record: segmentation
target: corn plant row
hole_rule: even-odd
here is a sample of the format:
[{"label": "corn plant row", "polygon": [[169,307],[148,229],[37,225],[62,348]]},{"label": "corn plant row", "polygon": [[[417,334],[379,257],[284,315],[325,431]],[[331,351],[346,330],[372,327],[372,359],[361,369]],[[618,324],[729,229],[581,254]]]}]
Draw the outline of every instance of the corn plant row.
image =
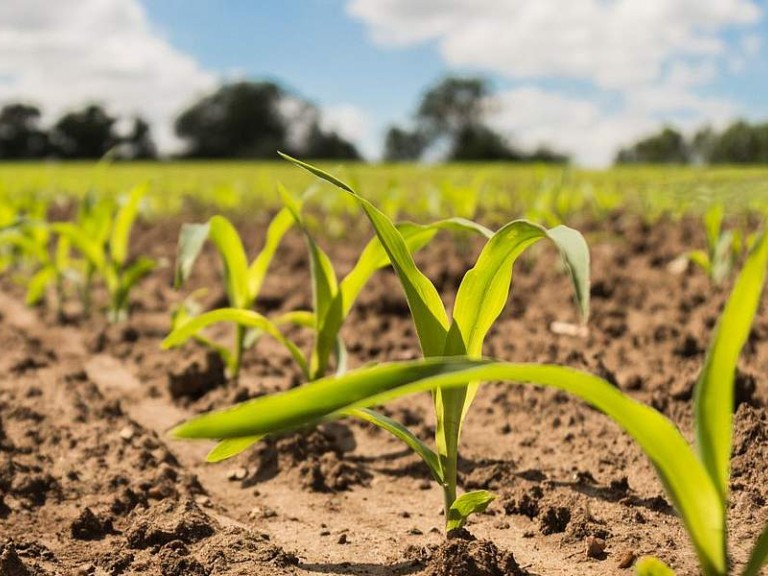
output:
[{"label": "corn plant row", "polygon": [[[511,363],[482,357],[484,339],[508,299],[514,261],[529,246],[540,239],[550,239],[560,251],[574,285],[578,309],[586,321],[589,303],[589,257],[585,241],[577,231],[561,226],[548,230],[526,221],[511,222],[494,233],[484,232],[487,240],[475,264],[461,282],[450,318],[437,290],[415,264],[412,254],[419,246],[409,242],[409,227],[396,224],[347,184],[314,166],[289,158],[295,164],[341,189],[356,201],[374,229],[375,237],[365,250],[387,256],[375,262],[393,266],[405,294],[424,358],[419,360],[386,363],[345,372],[338,325],[347,316],[330,314],[334,306],[346,312],[352,301],[345,300],[344,281],[338,283],[329,260],[302,224],[299,203],[283,192],[286,207],[307,238],[313,279],[313,310],[296,312],[293,320],[314,330],[315,344],[310,358],[304,360],[305,385],[291,390],[262,397],[190,419],[173,430],[175,437],[218,441],[208,460],[218,461],[243,451],[267,435],[282,434],[339,418],[352,417],[372,422],[404,441],[424,461],[444,492],[446,534],[462,527],[471,514],[484,510],[494,496],[483,490],[457,495],[456,468],[462,422],[481,383],[496,381],[552,387],[574,395],[606,414],[629,434],[650,459],[663,486],[683,522],[698,557],[702,575],[725,576],[729,573],[727,522],[735,368],[758,307],[768,267],[768,234],[756,236],[713,335],[694,395],[695,446],[690,445],[672,421],[653,408],[635,400],[605,380],[586,372],[556,365]],[[427,445],[398,422],[372,409],[396,398],[422,391],[432,391],[437,425],[434,448]],[[742,575],[756,576],[768,558],[768,526],[757,539]],[[674,574],[672,570],[657,558],[643,557],[635,565],[639,576]],[[172,346],[196,334],[180,325],[165,342]],[[336,373],[326,375],[331,347],[335,351]],[[270,329],[279,332],[280,321],[270,321]],[[334,328],[325,336],[326,325]]]},{"label": "corn plant row", "polygon": [[[274,337],[293,356],[305,383],[297,389],[256,399],[229,409],[199,416],[173,429],[176,437],[213,439],[218,442],[207,458],[217,462],[242,452],[267,435],[284,433],[347,416],[374,424],[395,436],[421,457],[443,492],[446,534],[462,528],[470,516],[485,509],[495,496],[483,490],[459,494],[457,470],[462,425],[482,382],[501,381],[555,387],[582,399],[615,420],[640,446],[654,466],[662,484],[683,521],[705,576],[726,576],[729,572],[727,521],[735,366],[757,310],[768,265],[768,235],[747,238],[737,231],[723,231],[723,206],[712,207],[704,216],[708,250],[684,255],[704,269],[715,284],[724,281],[745,251],[746,259],[715,331],[694,394],[696,443],[692,448],[673,423],[655,409],[638,402],[595,375],[561,366],[504,362],[483,357],[483,342],[508,301],[515,261],[538,240],[548,240],[558,249],[573,284],[577,311],[586,323],[589,309],[589,252],[583,237],[576,230],[556,224],[572,210],[579,210],[557,186],[541,205],[533,204],[527,214],[554,227],[545,228],[527,220],[514,220],[493,231],[466,218],[452,218],[427,224],[397,223],[347,183],[311,165],[286,157],[289,161],[334,186],[363,213],[375,232],[350,272],[340,280],[329,257],[314,238],[303,210],[305,201],[280,186],[281,209],[268,226],[264,248],[250,262],[236,228],[223,216],[182,227],[174,279],[178,289],[186,283],[206,241],[212,242],[221,261],[228,307],[201,312],[191,295],[173,314],[172,330],[162,345],[168,349],[194,340],[219,352],[232,379],[239,375],[245,350],[263,337]],[[3,204],[0,213],[0,265],[27,279],[27,303],[38,303],[52,287],[61,315],[65,300],[75,291],[88,315],[94,286],[100,282],[108,293],[107,316],[112,322],[126,318],[131,290],[157,266],[148,258],[129,259],[129,239],[148,189],[140,185],[119,201],[86,195],[71,222],[47,222],[48,201],[36,197],[15,205]],[[392,265],[405,295],[422,352],[421,360],[387,363],[347,372],[346,345],[340,332],[363,288],[377,270]],[[311,308],[270,317],[257,311],[260,292],[281,240],[293,226],[303,235],[309,255],[313,299]],[[437,289],[418,267],[412,255],[427,246],[441,230],[479,236],[486,241],[473,267],[463,276],[451,311],[447,310]],[[433,396],[436,425],[434,445],[422,441],[403,424],[373,409],[397,397],[428,390]],[[758,539],[742,574],[756,576],[768,557],[768,527]],[[232,346],[226,346],[206,336],[205,329],[217,322],[235,325]],[[306,328],[313,334],[313,344],[307,352],[285,335],[288,324]],[[673,573],[659,559],[643,557],[635,567],[640,576]],[[473,217],[478,199],[465,196],[464,213]],[[386,212],[398,213],[397,205]]]},{"label": "corn plant row", "polygon": [[134,187],[126,197],[115,200],[89,194],[79,204],[74,218],[70,221],[47,221],[48,206],[46,201],[32,197],[26,204],[10,209],[8,204],[3,218],[5,226],[0,228],[0,251],[3,268],[13,269],[27,286],[26,303],[33,306],[43,300],[49,287],[55,287],[58,316],[63,320],[65,303],[74,291],[79,298],[84,317],[91,315],[92,297],[97,282],[102,283],[108,294],[107,317],[112,322],[123,320],[128,316],[130,293],[137,284],[155,269],[157,262],[145,257],[129,260],[129,244],[133,227],[148,189],[146,185]]}]

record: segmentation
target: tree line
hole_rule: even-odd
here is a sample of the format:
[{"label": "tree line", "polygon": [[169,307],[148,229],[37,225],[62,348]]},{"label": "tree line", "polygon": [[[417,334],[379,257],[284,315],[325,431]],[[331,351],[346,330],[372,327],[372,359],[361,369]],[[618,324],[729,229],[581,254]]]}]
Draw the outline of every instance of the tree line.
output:
[{"label": "tree line", "polygon": [[688,138],[673,127],[666,126],[656,134],[643,138],[630,146],[619,151],[615,160],[616,164],[704,164],[708,165],[727,164],[768,164],[768,123],[759,123],[751,124],[740,119],[719,131],[709,127],[702,128]]},{"label": "tree line", "polygon": [[41,111],[38,107],[23,103],[11,103],[0,109],[0,160],[21,160],[51,158],[74,159],[99,159],[114,148],[120,150],[121,157],[132,159],[152,159],[157,157],[157,149],[151,137],[149,124],[140,117],[131,118],[130,127],[123,135],[116,132],[117,120],[98,105],[89,105],[80,110],[66,113],[47,130],[41,126]]},{"label": "tree line", "polygon": [[[223,159],[227,158],[274,159],[276,149],[309,159],[362,159],[357,147],[338,133],[323,127],[320,110],[310,102],[288,91],[277,83],[244,81],[225,84],[181,112],[174,123],[175,133],[184,144],[184,150],[177,157],[200,159]],[[519,149],[485,123],[485,109],[492,90],[484,79],[447,77],[430,88],[423,94],[409,126],[390,126],[384,144],[384,160],[389,162],[412,161],[428,158],[452,161],[513,161],[568,162],[567,156],[544,147],[530,152]],[[42,122],[42,111],[34,105],[19,102],[9,104],[0,109],[0,160],[17,160],[50,158],[73,159],[98,159],[107,154],[117,159],[140,160],[156,159],[159,154],[148,123],[142,118],[119,119],[102,106],[93,104],[65,114],[46,128]]]},{"label": "tree line", "polygon": [[[214,93],[203,98],[182,112],[175,121],[175,133],[186,145],[180,157],[202,159],[239,158],[274,159],[277,149],[309,158],[332,159],[359,159],[360,155],[355,146],[333,131],[321,128],[319,111],[310,103],[288,93],[272,82],[238,82],[222,86]],[[42,112],[38,107],[24,103],[11,103],[0,109],[0,160],[18,160],[52,158],[69,159],[98,159],[108,154],[116,159],[149,160],[158,158],[158,151],[148,123],[141,117],[130,118],[126,129],[123,122],[100,105],[92,104],[65,114],[46,129],[42,125]]]},{"label": "tree line", "polygon": [[[357,147],[337,132],[323,127],[321,112],[315,105],[273,82],[244,81],[225,84],[182,111],[175,121],[174,131],[185,147],[177,157],[199,159],[274,159],[277,149],[308,159],[359,160],[361,155]],[[385,134],[383,160],[390,162],[413,161],[428,159],[452,161],[485,161],[568,163],[568,156],[544,146],[527,151],[515,145],[487,124],[487,108],[493,94],[487,80],[475,77],[446,77],[427,89],[421,97],[407,125],[391,125]],[[41,110],[34,105],[18,102],[0,108],[0,161],[50,158],[73,159],[97,159],[109,154],[117,159],[140,160],[157,159],[158,152],[148,121],[138,116],[121,120],[99,105],[92,104],[63,115],[47,127],[43,127]],[[754,124],[738,121],[720,131],[707,127],[688,137],[671,126],[618,151],[616,164],[715,164],[768,163],[768,123]]]},{"label": "tree line", "polygon": [[413,116],[411,127],[391,126],[386,134],[383,158],[388,161],[417,161],[437,151],[443,150],[442,158],[448,161],[466,162],[484,161],[566,163],[570,160],[566,155],[542,146],[533,151],[525,151],[509,142],[506,138],[489,127],[485,120],[488,103],[492,93],[489,83],[481,78],[448,77],[431,87],[423,96]]}]

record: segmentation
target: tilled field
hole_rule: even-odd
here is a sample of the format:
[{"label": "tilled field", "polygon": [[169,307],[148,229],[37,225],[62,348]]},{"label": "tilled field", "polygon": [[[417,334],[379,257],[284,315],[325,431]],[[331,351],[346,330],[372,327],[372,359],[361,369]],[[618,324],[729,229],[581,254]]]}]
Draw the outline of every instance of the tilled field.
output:
[{"label": "tilled field", "polygon": [[[141,225],[134,233],[136,251],[171,262],[140,286],[129,322],[109,327],[101,318],[82,322],[74,308],[67,323],[57,326],[51,309],[26,310],[20,289],[5,279],[0,308],[0,575],[58,574],[255,575],[312,574],[536,574],[540,575],[627,574],[635,556],[656,554],[683,574],[696,574],[694,552],[648,461],[624,434],[603,415],[563,394],[531,387],[490,384],[482,388],[465,425],[461,462],[462,488],[490,488],[499,496],[484,514],[474,517],[467,528],[479,540],[442,542],[441,492],[418,459],[385,433],[356,422],[344,422],[266,442],[223,464],[204,464],[208,444],[170,440],[165,431],[190,415],[300,383],[300,376],[284,350],[264,339],[247,353],[240,381],[226,383],[220,362],[195,345],[163,352],[159,344],[170,328],[169,309],[182,298],[170,288],[178,220]],[[552,322],[576,322],[571,289],[552,248],[542,245],[517,264],[511,299],[485,350],[489,356],[518,361],[555,362],[593,371],[667,414],[690,437],[691,393],[712,330],[729,288],[714,288],[698,269],[674,275],[667,266],[678,254],[704,243],[698,222],[644,224],[619,214],[606,222],[582,226],[592,252],[592,312],[586,337],[554,333]],[[768,312],[763,305],[739,365],[730,532],[734,565],[739,566],[768,516],[768,377]],[[380,271],[363,293],[343,331],[353,364],[418,357],[418,346],[402,293],[391,271]],[[267,314],[310,307],[308,263],[302,237],[292,232],[281,247],[257,307]],[[446,238],[436,242],[416,258],[449,300],[478,247]],[[434,432],[430,397],[424,394],[394,403],[385,410],[429,439]],[[207,250],[193,277],[193,285],[208,288],[207,305],[224,300],[215,254]],[[324,243],[339,273],[352,265],[362,240]],[[262,243],[259,235],[242,228],[253,248]],[[308,345],[311,335],[291,334]]]}]

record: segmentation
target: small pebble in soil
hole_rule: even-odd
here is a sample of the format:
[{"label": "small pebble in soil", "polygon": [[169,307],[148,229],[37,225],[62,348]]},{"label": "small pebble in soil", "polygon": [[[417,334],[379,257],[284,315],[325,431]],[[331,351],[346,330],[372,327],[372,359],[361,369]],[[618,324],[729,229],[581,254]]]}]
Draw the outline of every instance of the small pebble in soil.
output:
[{"label": "small pebble in soil", "polygon": [[418,528],[414,527],[410,529],[409,528],[408,533],[410,535],[423,535],[423,531]]},{"label": "small pebble in soil", "polygon": [[621,569],[625,569],[629,568],[633,565],[636,558],[635,554],[631,551],[626,551],[621,557],[617,565],[617,567]]},{"label": "small pebble in soil", "polygon": [[348,538],[346,533],[341,533],[338,539],[338,544],[342,544],[341,545],[349,543]]},{"label": "small pebble in soil", "polygon": [[119,434],[121,438],[127,442],[131,440],[135,436],[135,431],[133,427],[129,425],[127,425],[120,430]]},{"label": "small pebble in soil", "polygon": [[212,503],[210,498],[209,497],[204,495],[200,495],[195,498],[195,502],[199,505],[205,507],[212,507]]},{"label": "small pebble in soil", "polygon": [[229,470],[226,476],[227,480],[234,481],[238,481],[242,480],[246,478],[248,474],[248,470],[243,467],[238,468]]},{"label": "small pebble in soil", "polygon": [[586,540],[586,556],[589,558],[604,559],[605,555],[606,542],[601,538],[590,536]]},{"label": "small pebble in soil", "polygon": [[428,480],[422,480],[418,485],[418,489],[423,490],[429,490],[431,487],[431,482]]},{"label": "small pebble in soil", "polygon": [[267,506],[257,506],[252,509],[248,516],[252,519],[265,519],[277,517],[277,512],[273,509]]}]

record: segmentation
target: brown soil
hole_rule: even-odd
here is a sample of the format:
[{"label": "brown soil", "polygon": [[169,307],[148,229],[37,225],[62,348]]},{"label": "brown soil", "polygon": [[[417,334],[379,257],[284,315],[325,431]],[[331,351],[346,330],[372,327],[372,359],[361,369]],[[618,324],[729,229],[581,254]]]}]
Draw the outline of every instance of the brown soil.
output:
[{"label": "brown soil", "polygon": [[[21,289],[5,279],[0,305],[0,513],[0,575],[96,574],[217,575],[349,574],[366,575],[627,574],[635,556],[657,554],[683,574],[696,574],[694,553],[650,466],[642,454],[606,417],[559,392],[493,383],[483,388],[465,425],[460,478],[464,489],[488,488],[499,498],[467,527],[474,537],[443,541],[440,491],[417,459],[385,433],[357,422],[344,422],[266,442],[218,466],[203,463],[208,444],[171,441],[166,429],[195,413],[300,384],[300,375],[282,349],[265,339],[247,353],[240,381],[227,383],[219,360],[194,345],[166,352],[158,348],[169,327],[168,309],[182,298],[170,289],[170,265],[146,281],[135,299],[130,322],[110,327],[98,318],[84,322],[73,304],[64,325],[55,325],[53,305],[34,311],[23,308]],[[570,288],[552,250],[542,245],[518,264],[509,306],[488,340],[487,353],[503,359],[561,363],[595,372],[667,414],[691,437],[691,392],[712,328],[727,294],[727,287],[713,288],[697,269],[674,275],[666,267],[681,252],[704,243],[698,224],[687,221],[648,226],[618,214],[602,224],[585,224],[593,259],[592,313],[587,336],[556,335],[550,324],[575,321]],[[730,525],[733,563],[741,566],[759,529],[768,518],[768,419],[764,408],[768,395],[768,313],[763,305],[739,367]],[[419,352],[404,300],[392,272],[382,271],[362,295],[343,332],[354,364],[416,357]],[[281,250],[258,306],[266,314],[310,306],[307,259],[301,237],[292,235]],[[478,246],[442,239],[417,258],[449,301]],[[141,227],[136,250],[172,262],[180,219]],[[434,431],[430,401],[426,395],[393,403],[385,409],[427,439]],[[206,250],[189,288],[207,287],[206,306],[223,300],[216,256]],[[325,242],[340,274],[352,267],[358,242]],[[261,225],[245,228],[250,246],[258,246]],[[309,334],[291,333],[306,346]]]}]

